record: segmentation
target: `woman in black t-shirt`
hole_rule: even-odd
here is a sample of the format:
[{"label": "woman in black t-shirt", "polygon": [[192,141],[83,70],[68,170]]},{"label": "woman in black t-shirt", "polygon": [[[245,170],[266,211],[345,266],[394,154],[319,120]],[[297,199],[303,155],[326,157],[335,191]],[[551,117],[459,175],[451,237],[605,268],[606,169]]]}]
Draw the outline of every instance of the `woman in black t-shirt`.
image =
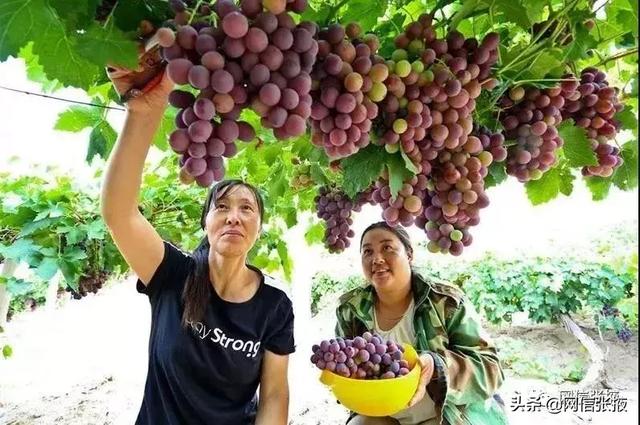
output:
[{"label": "woman in black t-shirt", "polygon": [[[149,346],[149,365],[143,401],[136,424],[240,425],[249,424],[286,424],[288,411],[288,355],[294,351],[292,304],[286,294],[256,268],[247,264],[247,255],[259,236],[263,217],[263,201],[255,188],[239,180],[223,180],[210,189],[203,211],[201,225],[206,234],[194,253],[188,255],[163,239],[137,209],[137,203],[144,160],[167,103],[167,96],[173,85],[165,75],[160,83],[148,92],[128,101],[124,127],[110,157],[103,182],[101,206],[102,215],[119,250],[138,277],[137,290],[149,296],[152,316]],[[121,72],[113,80],[120,93],[128,89],[127,72]]]}]

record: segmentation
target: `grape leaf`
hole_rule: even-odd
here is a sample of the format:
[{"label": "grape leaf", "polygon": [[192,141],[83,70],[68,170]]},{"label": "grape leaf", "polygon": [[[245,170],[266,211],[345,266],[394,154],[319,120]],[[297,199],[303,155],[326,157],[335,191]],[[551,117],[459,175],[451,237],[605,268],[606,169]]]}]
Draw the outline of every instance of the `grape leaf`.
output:
[{"label": "grape leaf", "polygon": [[10,245],[6,246],[0,245],[0,254],[5,258],[15,260],[18,262],[23,260],[28,262],[27,258],[30,258],[36,254],[38,249],[38,246],[34,244],[32,240],[27,238],[20,238],[15,242]]},{"label": "grape leaf", "polygon": [[72,106],[58,115],[58,118],[54,127],[55,130],[72,132],[78,132],[88,127],[93,127],[99,124],[102,119],[101,113],[96,107]]},{"label": "grape leaf", "polygon": [[111,63],[128,68],[135,69],[138,63],[138,50],[137,43],[116,27],[112,20],[106,27],[94,23],[87,29],[77,36],[78,40],[76,51],[84,57],[100,67],[104,67],[106,64]]},{"label": "grape leaf", "polygon": [[572,33],[573,40],[567,47],[565,53],[565,60],[573,61],[587,57],[587,52],[591,49],[595,48],[598,44],[595,38],[590,33],[583,24],[579,23],[574,26]]},{"label": "grape leaf", "polygon": [[557,129],[560,136],[564,141],[563,151],[570,167],[579,167],[598,164],[597,158],[590,146],[590,142],[587,138],[586,131],[582,128],[575,126],[572,120],[565,120]]},{"label": "grape leaf", "polygon": [[284,212],[283,216],[285,223],[286,224],[288,228],[290,228],[294,226],[298,223],[297,216],[297,209],[292,207],[284,208]]},{"label": "grape leaf", "polygon": [[500,14],[505,21],[515,23],[521,27],[528,30],[531,25],[527,11],[527,10],[519,1],[507,0],[495,0],[490,2],[489,2],[495,14]]},{"label": "grape leaf", "polygon": [[56,11],[57,15],[63,18],[70,30],[81,28],[88,23],[92,23],[97,6],[100,4],[101,0],[76,0],[72,1],[66,0],[47,0],[50,5]]},{"label": "grape leaf", "polygon": [[57,79],[50,80],[46,75],[43,68],[38,61],[38,56],[33,53],[33,42],[29,42],[27,45],[20,49],[18,56],[25,61],[26,73],[28,79],[40,84],[43,92],[53,92],[64,87]]},{"label": "grape leaf", "polygon": [[369,146],[346,158],[341,161],[341,166],[344,173],[344,180],[342,190],[351,198],[368,187],[382,173],[384,164],[389,156],[381,147],[371,144]]},{"label": "grape leaf", "polygon": [[525,73],[526,78],[531,79],[539,79],[548,75],[551,76],[560,76],[563,72],[564,65],[561,59],[562,51],[556,48],[545,49],[539,56],[534,59],[533,63],[523,63],[522,66],[528,70]]},{"label": "grape leaf", "polygon": [[637,36],[637,5],[635,0],[610,0],[605,7],[607,22],[614,24],[621,30],[630,31],[633,36]]},{"label": "grape leaf", "polygon": [[638,121],[637,117],[627,105],[623,110],[619,112],[615,115],[615,119],[621,123],[624,130],[629,130],[633,131],[634,135],[637,135],[638,125]]},{"label": "grape leaf", "polygon": [[507,178],[506,169],[504,162],[493,162],[488,169],[488,173],[484,180],[485,188],[489,188],[497,185],[503,182]]},{"label": "grape leaf", "polygon": [[310,2],[304,12],[302,13],[301,18],[302,21],[308,21],[315,22],[321,25],[325,22],[331,10],[331,6],[324,4],[321,5],[316,2]]},{"label": "grape leaf", "polygon": [[279,240],[276,247],[284,273],[284,275],[287,281],[291,281],[292,263],[291,259],[289,256],[287,246],[283,240]]},{"label": "grape leaf", "polygon": [[525,0],[523,5],[526,9],[528,18],[531,23],[538,22],[542,21],[544,17],[544,9],[547,4],[546,0]]},{"label": "grape leaf", "polygon": [[480,2],[479,0],[467,0],[462,3],[462,7],[456,11],[451,20],[450,29],[456,29],[459,23],[467,16],[475,10]]},{"label": "grape leaf", "polygon": [[638,141],[637,140],[632,140],[626,143],[622,146],[620,154],[624,162],[615,172],[612,179],[615,186],[623,190],[630,190],[638,186]]},{"label": "grape leaf", "polygon": [[77,42],[75,34],[68,34],[65,30],[65,24],[46,0],[5,0],[0,3],[0,61],[4,61],[9,56],[16,56],[20,48],[26,45],[29,40],[34,42],[33,53],[38,55],[42,66],[48,79],[58,79],[63,85],[70,85],[86,89],[101,75],[102,69],[88,61],[76,52]]},{"label": "grape leaf", "polygon": [[388,2],[387,0],[376,1],[366,0],[350,0],[346,3],[346,7],[341,14],[341,21],[345,26],[351,22],[355,22],[359,24],[363,32],[367,32],[372,29],[377,22],[379,17],[383,16],[387,8]]},{"label": "grape leaf", "polygon": [[419,173],[418,172],[418,168],[416,166],[407,155],[401,147],[399,150],[404,161],[406,168],[415,174]]},{"label": "grape leaf", "polygon": [[322,243],[324,238],[325,230],[324,224],[321,222],[317,222],[317,223],[310,225],[305,233],[305,240],[308,245],[311,245],[317,243]]},{"label": "grape leaf", "polygon": [[118,1],[113,14],[116,26],[123,31],[133,31],[137,29],[141,19],[147,19],[157,26],[167,19],[173,16],[169,7],[169,3],[165,0],[137,0],[135,1]]},{"label": "grape leaf", "polygon": [[283,170],[281,164],[274,170],[274,175],[279,176],[275,179],[270,181],[269,189],[269,196],[274,198],[274,200],[284,195],[290,185]]},{"label": "grape leaf", "polygon": [[389,177],[389,185],[391,192],[392,199],[396,198],[398,193],[401,189],[405,181],[416,175],[408,169],[401,155],[396,154],[394,155],[388,155],[387,166]]},{"label": "grape leaf", "polygon": [[555,198],[561,193],[568,196],[573,191],[573,181],[575,178],[564,164],[560,164],[544,173],[540,180],[530,181],[525,184],[527,195],[532,205],[538,205],[549,201]]},{"label": "grape leaf", "polygon": [[378,36],[381,46],[378,52],[381,56],[386,57],[390,56],[395,49],[394,39],[394,35],[398,30],[396,29],[402,28],[406,16],[398,10],[391,19],[386,19],[375,28],[375,32]]},{"label": "grape leaf", "polygon": [[13,297],[17,297],[22,296],[28,293],[33,289],[33,285],[31,282],[13,277],[9,277],[7,281],[7,290]]},{"label": "grape leaf", "polygon": [[591,176],[589,177],[584,177],[584,180],[592,195],[592,199],[595,201],[600,201],[606,198],[609,192],[612,182],[610,178],[604,178],[596,176]]},{"label": "grape leaf", "polygon": [[41,279],[45,280],[49,280],[55,275],[58,270],[57,262],[56,258],[51,257],[47,257],[43,259],[43,260],[37,268],[36,273]]},{"label": "grape leaf", "polygon": [[94,127],[90,134],[89,143],[86,160],[90,164],[96,154],[106,160],[109,155],[117,137],[117,135],[115,131],[107,121],[103,120],[98,125]]},{"label": "grape leaf", "polygon": [[326,185],[329,181],[322,167],[315,163],[310,164],[310,175],[313,181],[317,184],[322,185]]},{"label": "grape leaf", "polygon": [[165,151],[169,148],[168,141],[168,137],[170,133],[174,130],[175,126],[175,116],[177,112],[174,108],[167,108],[164,114],[159,127],[154,136],[153,140],[153,144],[159,149]]}]

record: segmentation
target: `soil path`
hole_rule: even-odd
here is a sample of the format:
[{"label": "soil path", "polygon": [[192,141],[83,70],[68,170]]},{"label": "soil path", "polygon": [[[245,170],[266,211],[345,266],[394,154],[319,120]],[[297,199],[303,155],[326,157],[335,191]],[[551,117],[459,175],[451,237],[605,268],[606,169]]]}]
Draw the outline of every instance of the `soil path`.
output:
[{"label": "soil path", "polygon": [[[52,424],[99,425],[133,424],[140,404],[146,373],[146,356],[150,315],[147,299],[135,293],[132,280],[103,289],[100,294],[78,301],[70,302],[54,312],[38,311],[17,316],[0,336],[0,343],[12,344],[14,355],[9,359],[0,361],[0,424],[21,425],[48,425]],[[317,339],[330,336],[334,327],[333,308],[329,306],[316,315],[305,329],[297,335],[298,352],[291,358],[290,381],[292,396],[290,423],[304,425],[343,424],[347,414],[316,378],[318,374],[310,365],[306,348]],[[539,412],[516,411],[510,413],[511,423],[521,425],[601,424],[635,424],[638,412],[638,365],[637,334],[629,344],[621,344],[611,339],[599,343],[604,348],[609,347],[608,382],[627,400],[625,413],[550,413],[544,409]],[[514,338],[525,342],[525,346],[554,362],[568,362],[581,354],[581,346],[558,326],[491,328],[490,332],[498,338]],[[574,387],[552,385],[539,380],[516,378],[507,370],[508,377],[500,394],[512,411],[519,395],[524,403],[530,398],[544,401],[549,397],[558,397],[561,390]],[[585,329],[592,337],[597,338],[595,329]]]}]

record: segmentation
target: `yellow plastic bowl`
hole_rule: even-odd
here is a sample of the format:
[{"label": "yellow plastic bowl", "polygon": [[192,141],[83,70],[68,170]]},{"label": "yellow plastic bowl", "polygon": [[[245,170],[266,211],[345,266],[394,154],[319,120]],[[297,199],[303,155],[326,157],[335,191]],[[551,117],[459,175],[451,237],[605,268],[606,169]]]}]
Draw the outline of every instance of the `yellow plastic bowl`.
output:
[{"label": "yellow plastic bowl", "polygon": [[391,379],[366,380],[346,378],[329,371],[323,370],[320,377],[320,381],[329,387],[343,406],[361,415],[376,417],[392,415],[404,409],[416,391],[422,369],[417,361],[418,356],[414,348],[407,344],[403,344],[405,350],[403,357],[409,363],[410,371],[407,375]]}]

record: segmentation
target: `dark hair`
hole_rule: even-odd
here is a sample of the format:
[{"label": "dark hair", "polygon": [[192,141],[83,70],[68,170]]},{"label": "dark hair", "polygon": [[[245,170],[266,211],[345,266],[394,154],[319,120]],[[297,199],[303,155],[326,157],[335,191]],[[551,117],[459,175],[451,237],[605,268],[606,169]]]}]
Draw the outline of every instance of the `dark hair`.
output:
[{"label": "dark hair", "polygon": [[[199,321],[203,318],[209,299],[210,294],[209,265],[208,261],[210,245],[206,234],[192,253],[192,257],[194,261],[194,266],[187,278],[185,286],[182,294],[182,299],[184,306],[184,310],[182,318],[182,325],[186,327],[187,323]],[[261,225],[264,219],[264,204],[263,199],[259,191],[253,186],[241,180],[235,179],[221,181],[211,187],[203,207],[201,218],[201,228],[204,229],[206,218],[212,206],[215,206],[217,202],[226,196],[232,188],[240,186],[246,187],[254,194],[260,215]]]},{"label": "dark hair", "polygon": [[362,243],[365,235],[370,231],[377,229],[383,229],[388,231],[394,234],[398,238],[405,248],[408,253],[413,253],[413,249],[410,238],[407,232],[403,227],[397,226],[395,227],[391,226],[384,221],[381,221],[370,225],[363,231],[360,242],[360,249],[362,249]]}]

